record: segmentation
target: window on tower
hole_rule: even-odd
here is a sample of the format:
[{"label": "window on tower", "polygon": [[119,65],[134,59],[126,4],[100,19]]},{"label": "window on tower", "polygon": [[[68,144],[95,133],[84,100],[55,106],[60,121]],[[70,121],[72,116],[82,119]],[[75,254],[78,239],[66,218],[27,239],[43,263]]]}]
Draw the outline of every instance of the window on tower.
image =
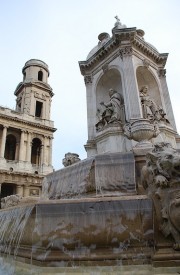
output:
[{"label": "window on tower", "polygon": [[23,75],[23,81],[25,81],[26,77],[26,72],[24,72]]},{"label": "window on tower", "polygon": [[40,71],[38,73],[38,79],[39,81],[43,81],[43,73],[44,72]]},{"label": "window on tower", "polygon": [[39,101],[36,101],[36,105],[35,114],[36,117],[41,117],[42,115],[43,103]]}]

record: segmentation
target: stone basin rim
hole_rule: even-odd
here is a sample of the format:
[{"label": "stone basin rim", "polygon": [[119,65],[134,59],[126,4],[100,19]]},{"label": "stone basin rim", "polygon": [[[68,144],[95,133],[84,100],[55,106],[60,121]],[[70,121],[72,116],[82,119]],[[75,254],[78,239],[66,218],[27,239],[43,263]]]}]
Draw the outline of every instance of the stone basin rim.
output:
[{"label": "stone basin rim", "polygon": [[99,196],[91,198],[79,198],[67,199],[49,200],[45,200],[30,202],[29,203],[27,202],[20,203],[20,204],[16,206],[10,207],[4,209],[0,209],[0,213],[6,211],[12,210],[16,208],[20,208],[24,207],[42,205],[46,204],[47,205],[52,204],[50,205],[59,204],[66,204],[71,203],[71,204],[75,203],[90,202],[102,202],[121,201],[136,200],[149,200],[148,196],[146,195],[128,195],[126,196],[106,197]]}]

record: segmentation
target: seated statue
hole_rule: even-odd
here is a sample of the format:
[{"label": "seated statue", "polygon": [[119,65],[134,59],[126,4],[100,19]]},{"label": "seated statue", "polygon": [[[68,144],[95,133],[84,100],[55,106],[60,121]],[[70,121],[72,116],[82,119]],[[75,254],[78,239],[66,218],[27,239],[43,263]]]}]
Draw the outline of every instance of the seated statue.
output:
[{"label": "seated statue", "polygon": [[108,124],[116,122],[119,122],[123,124],[125,121],[124,108],[123,99],[121,95],[118,92],[111,88],[110,90],[109,88],[109,93],[110,99],[108,103],[101,102],[97,110],[97,115],[98,121],[96,125],[96,130],[98,131],[102,130],[102,128]]},{"label": "seated statue", "polygon": [[143,86],[141,90],[140,91],[140,96],[142,107],[143,117],[150,120],[154,120],[158,121],[163,120],[167,122],[169,122],[165,117],[166,114],[165,113],[162,107],[158,106],[152,98],[151,99],[148,93],[148,86]]}]

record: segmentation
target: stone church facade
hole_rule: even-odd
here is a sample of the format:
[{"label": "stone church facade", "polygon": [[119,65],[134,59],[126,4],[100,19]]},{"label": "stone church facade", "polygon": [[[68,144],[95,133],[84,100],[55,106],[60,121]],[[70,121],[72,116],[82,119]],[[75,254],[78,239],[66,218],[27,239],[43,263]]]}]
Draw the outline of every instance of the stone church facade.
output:
[{"label": "stone church facade", "polygon": [[48,83],[49,72],[48,65],[43,61],[35,59],[32,59],[26,62],[22,70],[23,76],[23,81],[19,83],[14,93],[16,97],[16,109],[14,110],[8,108],[0,107],[0,173],[1,197],[17,194],[24,197],[31,196],[39,196],[41,193],[41,186],[43,177],[47,174],[53,171],[52,162],[52,141],[55,130],[53,121],[50,120],[51,104],[52,97],[54,96],[52,89]]}]

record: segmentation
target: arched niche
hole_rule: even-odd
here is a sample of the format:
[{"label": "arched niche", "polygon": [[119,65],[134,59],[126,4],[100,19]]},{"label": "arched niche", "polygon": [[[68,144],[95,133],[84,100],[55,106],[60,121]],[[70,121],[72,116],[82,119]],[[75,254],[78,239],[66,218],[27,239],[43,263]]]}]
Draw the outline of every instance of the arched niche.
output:
[{"label": "arched niche", "polygon": [[110,98],[109,97],[109,89],[112,88],[121,94],[122,98],[123,96],[122,87],[122,83],[121,76],[118,70],[116,69],[110,69],[103,74],[99,80],[96,89],[96,106],[98,106],[100,102],[108,102]]},{"label": "arched niche", "polygon": [[148,86],[148,93],[150,97],[151,98],[155,101],[157,105],[162,106],[162,102],[161,100],[159,88],[156,80],[152,73],[149,71],[147,67],[141,66],[137,68],[136,73],[137,80],[138,86],[138,88],[139,92],[144,85]]},{"label": "arched niche", "polygon": [[41,150],[42,144],[40,139],[39,138],[35,138],[32,140],[32,144],[31,159],[31,163],[38,166],[39,165],[40,165]]}]

